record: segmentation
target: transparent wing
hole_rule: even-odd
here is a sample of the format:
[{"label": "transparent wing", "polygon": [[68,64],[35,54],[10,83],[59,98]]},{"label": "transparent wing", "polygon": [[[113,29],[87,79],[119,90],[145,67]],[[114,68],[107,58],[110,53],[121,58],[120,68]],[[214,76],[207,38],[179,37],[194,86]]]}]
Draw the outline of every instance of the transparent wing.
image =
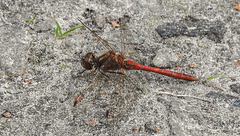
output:
[{"label": "transparent wing", "polygon": [[108,119],[107,123],[111,125],[114,124],[115,124],[125,116],[126,116],[129,109],[136,101],[138,96],[140,93],[137,87],[124,75],[117,76],[119,77],[114,76],[110,77],[112,78],[111,81],[117,81],[117,84],[115,85],[115,89],[112,91],[111,96],[109,108]]},{"label": "transparent wing", "polygon": [[141,94],[140,92],[134,84],[124,75],[113,73],[105,73],[110,77],[108,78],[101,74],[93,81],[92,87],[89,87],[88,90],[84,90],[79,94],[83,94],[83,98],[81,102],[78,102],[77,106],[76,107],[83,112],[83,115],[86,120],[84,121],[87,122],[93,120],[97,123],[95,124],[100,124],[112,127],[116,125],[124,116],[126,116],[129,109],[137,99],[138,95]]},{"label": "transparent wing", "polygon": [[80,20],[82,19],[78,19],[82,24],[82,25],[90,31],[97,39],[98,40],[109,50],[113,50],[113,49],[106,40],[103,39],[99,36],[86,25]]},{"label": "transparent wing", "polygon": [[138,58],[138,51],[136,50],[136,46],[140,44],[140,41],[136,39],[138,38],[136,37],[134,37],[132,32],[130,30],[128,26],[127,25],[128,21],[129,23],[130,18],[128,16],[124,16],[119,20],[120,24],[121,38],[122,49],[121,53],[123,53],[127,58],[131,58],[136,59]]}]

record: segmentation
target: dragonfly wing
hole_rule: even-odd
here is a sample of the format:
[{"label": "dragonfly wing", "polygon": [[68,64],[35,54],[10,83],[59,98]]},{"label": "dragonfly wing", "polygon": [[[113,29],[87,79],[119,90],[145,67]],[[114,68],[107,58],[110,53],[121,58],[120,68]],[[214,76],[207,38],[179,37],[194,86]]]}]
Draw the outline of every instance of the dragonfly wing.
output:
[{"label": "dragonfly wing", "polygon": [[122,49],[121,53],[123,53],[127,58],[136,59],[140,56],[137,55],[139,54],[137,50],[137,46],[142,43],[139,39],[136,33],[132,33],[127,24],[130,20],[131,19],[127,16],[125,16],[120,19],[120,23],[121,39]]},{"label": "dragonfly wing", "polygon": [[111,76],[111,81],[116,81],[115,84],[111,84],[114,86],[114,89],[110,95],[110,102],[107,120],[107,123],[111,125],[115,124],[125,116],[126,116],[129,109],[136,101],[139,94],[140,94],[139,91],[131,82],[125,75],[116,76],[115,74],[115,76]]},{"label": "dragonfly wing", "polygon": [[103,45],[109,50],[113,50],[113,49],[106,40],[102,39],[99,35],[92,30],[86,25],[80,20],[82,19],[78,19],[86,29],[88,29],[93,35],[94,36],[98,39],[96,40],[99,40],[102,44]]},{"label": "dragonfly wing", "polygon": [[81,101],[78,102],[76,106],[82,114],[86,120],[84,121],[87,122],[94,119],[95,123],[96,123],[112,127],[116,125],[127,113],[129,109],[133,104],[136,100],[139,94],[141,94],[140,92],[134,84],[124,75],[122,75],[118,73],[104,73],[107,75],[104,75],[100,73],[97,74],[99,74],[86,89],[80,92],[81,96]]}]

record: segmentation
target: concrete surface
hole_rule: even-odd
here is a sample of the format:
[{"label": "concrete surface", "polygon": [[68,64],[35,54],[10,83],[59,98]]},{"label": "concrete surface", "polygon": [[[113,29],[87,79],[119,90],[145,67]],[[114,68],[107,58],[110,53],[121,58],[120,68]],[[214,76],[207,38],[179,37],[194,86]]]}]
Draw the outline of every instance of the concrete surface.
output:
[{"label": "concrete surface", "polygon": [[[192,135],[197,136],[205,136],[214,135],[219,136],[240,135],[240,77],[240,67],[234,64],[240,60],[240,35],[239,26],[240,12],[234,9],[234,1],[219,0],[209,1],[197,0],[193,1],[187,0],[141,0],[134,2],[130,1],[100,0],[54,0],[38,1],[16,0],[9,1],[4,0],[0,1],[0,56],[0,114],[0,135],[4,136],[11,135],[44,135],[48,136],[55,135],[82,135],[86,136],[93,135],[150,135],[169,136],[173,135],[182,136]],[[180,80],[149,72],[139,71],[125,71],[139,87],[135,87],[127,78],[118,79],[119,75],[109,74],[110,80],[103,76],[93,76],[87,77],[90,72],[78,73],[83,70],[79,59],[88,52],[92,52],[98,55],[108,50],[96,40],[90,32],[83,28],[73,32],[61,39],[55,39],[53,30],[56,26],[49,16],[53,16],[59,23],[63,32],[75,26],[80,25],[79,18],[106,40],[117,50],[121,49],[119,28],[113,28],[110,22],[126,15],[130,18],[128,25],[135,44],[127,45],[124,51],[129,58],[142,64],[159,67],[165,66],[174,71],[186,73],[201,78],[196,82],[191,82]],[[196,36],[180,35],[167,38],[163,38],[154,30],[159,26],[184,20],[187,16],[223,24],[225,31],[222,39],[215,41],[204,35]],[[209,100],[211,103],[192,98],[180,98],[156,94],[160,91],[183,95],[190,95]],[[73,100],[75,92],[82,92],[84,99],[73,108]],[[32,23],[22,19],[31,19],[38,10],[40,12]],[[212,76],[220,76],[209,81],[212,83],[206,84],[205,80]],[[92,81],[94,86],[84,91]],[[193,68],[188,67],[189,64],[195,64]],[[137,88],[143,88],[143,93]],[[174,67],[177,65],[182,67]]]}]

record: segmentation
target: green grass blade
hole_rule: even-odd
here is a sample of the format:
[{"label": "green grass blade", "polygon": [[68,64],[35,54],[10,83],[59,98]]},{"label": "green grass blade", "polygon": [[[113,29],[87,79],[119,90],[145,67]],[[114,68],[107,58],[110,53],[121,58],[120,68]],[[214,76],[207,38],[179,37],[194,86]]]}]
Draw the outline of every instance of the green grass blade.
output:
[{"label": "green grass blade", "polygon": [[54,33],[55,39],[57,37],[58,33],[58,32],[57,28],[54,28]]},{"label": "green grass blade", "polygon": [[82,27],[84,26],[76,26],[72,28],[62,34],[63,35],[58,36],[58,38],[60,38],[73,31],[78,28]]},{"label": "green grass blade", "polygon": [[212,76],[206,79],[207,80],[211,80],[211,79],[219,77],[220,76]]},{"label": "green grass blade", "polygon": [[[62,35],[61,28],[58,22],[51,16],[49,17],[54,21],[57,26],[58,27],[54,30],[57,30],[59,33],[59,35]],[[56,35],[56,32],[55,33]]]},{"label": "green grass blade", "polygon": [[32,22],[32,20],[28,19],[23,19],[26,21]]},{"label": "green grass blade", "polygon": [[34,16],[32,20],[32,21],[35,20],[35,19],[39,12],[40,14],[40,12],[39,10]]},{"label": "green grass blade", "polygon": [[59,34],[60,35],[62,35],[61,28],[59,24],[58,23],[59,22],[55,22],[57,23],[57,27]]},{"label": "green grass blade", "polygon": [[214,78],[219,78],[217,77],[222,78],[231,78],[233,77],[223,76],[212,76],[208,78],[207,77],[206,81],[210,80]]},{"label": "green grass blade", "polygon": [[39,13],[41,12],[39,10],[37,13],[36,12],[33,18],[34,19],[29,20],[31,19],[23,19],[26,21],[33,22],[38,14]]}]

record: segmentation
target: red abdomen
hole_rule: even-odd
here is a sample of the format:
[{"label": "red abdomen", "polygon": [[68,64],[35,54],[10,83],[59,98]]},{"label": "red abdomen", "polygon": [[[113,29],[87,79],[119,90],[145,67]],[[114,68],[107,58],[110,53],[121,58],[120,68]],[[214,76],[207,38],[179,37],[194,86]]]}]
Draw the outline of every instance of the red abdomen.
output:
[{"label": "red abdomen", "polygon": [[199,79],[195,77],[180,73],[176,72],[163,69],[153,67],[145,66],[129,60],[127,60],[126,63],[126,69],[133,70],[142,70],[149,71],[165,75],[171,77],[175,78],[180,79],[191,81],[198,81]]}]

